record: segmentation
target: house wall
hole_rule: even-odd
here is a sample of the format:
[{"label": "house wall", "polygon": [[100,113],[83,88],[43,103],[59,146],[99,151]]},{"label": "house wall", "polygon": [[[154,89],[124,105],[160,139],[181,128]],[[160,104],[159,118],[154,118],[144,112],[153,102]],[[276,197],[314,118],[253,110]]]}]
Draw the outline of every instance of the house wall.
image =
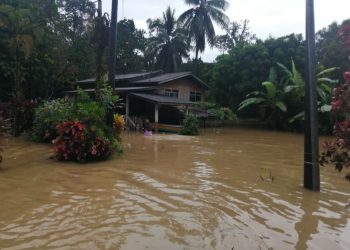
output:
[{"label": "house wall", "polygon": [[188,79],[179,79],[168,83],[162,84],[156,91],[156,93],[160,95],[164,95],[165,93],[165,89],[174,89],[179,90],[178,98],[184,100],[190,100],[190,92],[192,91],[201,93],[201,101],[204,102],[205,100],[205,90],[197,84],[192,81]]}]

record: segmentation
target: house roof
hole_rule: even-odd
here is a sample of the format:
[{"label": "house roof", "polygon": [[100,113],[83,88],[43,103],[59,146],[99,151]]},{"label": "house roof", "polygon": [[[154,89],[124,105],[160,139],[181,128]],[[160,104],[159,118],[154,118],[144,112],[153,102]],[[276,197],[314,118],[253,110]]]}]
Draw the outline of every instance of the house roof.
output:
[{"label": "house roof", "polygon": [[144,84],[151,85],[158,85],[169,82],[175,80],[183,78],[188,77],[192,78],[203,87],[207,89],[209,88],[207,84],[206,84],[200,79],[194,75],[190,72],[180,72],[178,73],[168,73],[159,75],[149,78],[141,79],[143,80],[134,81],[133,84],[140,85],[138,84],[146,85]]},{"label": "house roof", "polygon": [[[115,80],[118,81],[128,80],[131,81],[140,80],[148,77],[148,78],[162,73],[162,71],[153,71],[149,72],[137,73],[133,73],[125,74],[115,75]],[[94,83],[96,80],[96,78],[89,78],[91,79],[87,79],[79,81],[77,82],[79,83]]]},{"label": "house roof", "polygon": [[130,93],[130,95],[149,101],[153,103],[178,106],[185,105],[193,106],[197,103],[189,101],[166,96],[149,94],[139,93]]},{"label": "house roof", "polygon": [[[115,91],[120,92],[136,91],[151,90],[156,88],[157,87],[147,86],[145,87],[125,87],[115,88]],[[75,94],[79,91],[77,90],[69,90],[71,91],[66,91],[63,93],[70,94]],[[92,93],[95,92],[95,89],[93,88],[89,89],[84,89],[84,91],[88,93]]]}]

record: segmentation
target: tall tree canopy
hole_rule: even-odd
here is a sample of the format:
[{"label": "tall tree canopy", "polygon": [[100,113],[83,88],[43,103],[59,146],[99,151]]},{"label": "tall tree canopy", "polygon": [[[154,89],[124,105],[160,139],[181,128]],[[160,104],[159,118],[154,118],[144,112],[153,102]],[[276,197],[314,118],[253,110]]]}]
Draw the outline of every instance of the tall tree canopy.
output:
[{"label": "tall tree canopy", "polygon": [[133,72],[137,72],[141,71],[145,69],[145,61],[144,57],[146,40],[145,35],[145,31],[136,28],[134,21],[129,19],[123,19],[118,22],[117,51],[117,68],[116,66],[117,73],[123,74]]},{"label": "tall tree canopy", "polygon": [[149,57],[156,60],[156,65],[162,69],[166,72],[176,72],[179,64],[182,62],[182,58],[188,58],[189,45],[185,30],[177,26],[175,15],[175,11],[168,7],[166,11],[163,14],[163,19],[148,19],[147,21],[151,36],[148,43],[147,48],[147,53]]},{"label": "tall tree canopy", "polygon": [[216,47],[223,53],[227,51],[233,47],[239,45],[243,45],[247,43],[251,43],[255,41],[256,40],[256,36],[250,31],[249,24],[249,20],[244,20],[240,22],[233,21],[230,25],[227,31],[227,34],[221,35],[215,37],[215,47]]},{"label": "tall tree canopy", "polygon": [[179,21],[184,28],[189,32],[190,39],[194,42],[195,46],[196,60],[198,59],[198,53],[204,51],[206,46],[206,41],[212,48],[215,44],[215,31],[213,21],[223,29],[228,29],[229,19],[223,12],[229,7],[229,3],[225,0],[185,0],[186,4],[193,6],[193,7],[186,11],[179,17]]},{"label": "tall tree canopy", "polygon": [[[321,66],[322,64],[325,68],[336,67],[341,67],[336,76],[341,79],[341,74],[348,69],[349,61],[348,53],[349,49],[342,45],[342,43],[337,34],[338,31],[342,25],[334,22],[328,26],[329,27],[324,28],[317,33],[317,42],[316,44],[318,61]],[[343,24],[350,22],[350,19],[344,21]]]}]

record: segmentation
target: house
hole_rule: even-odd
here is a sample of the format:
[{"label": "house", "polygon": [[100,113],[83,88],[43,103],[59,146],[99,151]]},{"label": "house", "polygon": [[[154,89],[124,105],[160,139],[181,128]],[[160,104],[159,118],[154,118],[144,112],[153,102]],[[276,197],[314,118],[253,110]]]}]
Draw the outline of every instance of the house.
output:
[{"label": "house", "polygon": [[[149,72],[132,74],[116,75],[115,80],[115,90],[121,97],[124,101],[124,109],[117,111],[124,114],[127,122],[135,126],[135,116],[144,119],[149,119],[154,125],[156,129],[166,128],[172,130],[178,125],[180,125],[185,113],[190,110],[203,116],[203,111],[200,111],[200,105],[197,103],[204,103],[205,99],[205,93],[208,87],[203,81],[190,72],[168,73],[164,73],[161,71]],[[88,92],[94,92],[95,79],[86,79],[78,82],[78,86]],[[71,94],[77,91],[67,91],[66,93]]]}]

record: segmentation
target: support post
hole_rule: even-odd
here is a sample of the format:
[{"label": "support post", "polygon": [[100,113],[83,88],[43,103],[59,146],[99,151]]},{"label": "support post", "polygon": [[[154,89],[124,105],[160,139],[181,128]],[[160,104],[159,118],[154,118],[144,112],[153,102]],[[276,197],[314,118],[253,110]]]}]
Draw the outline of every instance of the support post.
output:
[{"label": "support post", "polygon": [[155,107],[155,120],[154,118],[155,122],[155,132],[158,132],[159,115],[159,106],[156,102]]},{"label": "support post", "polygon": [[116,53],[117,33],[117,29],[118,9],[118,0],[112,0],[111,19],[110,32],[109,37],[110,35],[109,46],[109,68],[108,79],[109,85],[113,88],[113,92],[115,88],[115,84],[116,64]]},{"label": "support post", "polygon": [[306,55],[307,63],[307,79],[305,89],[305,129],[304,152],[304,187],[311,190],[316,191],[320,191],[320,181],[319,160],[318,162],[319,152],[318,123],[317,108],[316,69],[315,35],[314,10],[314,0],[306,0],[306,41],[307,51]]}]

